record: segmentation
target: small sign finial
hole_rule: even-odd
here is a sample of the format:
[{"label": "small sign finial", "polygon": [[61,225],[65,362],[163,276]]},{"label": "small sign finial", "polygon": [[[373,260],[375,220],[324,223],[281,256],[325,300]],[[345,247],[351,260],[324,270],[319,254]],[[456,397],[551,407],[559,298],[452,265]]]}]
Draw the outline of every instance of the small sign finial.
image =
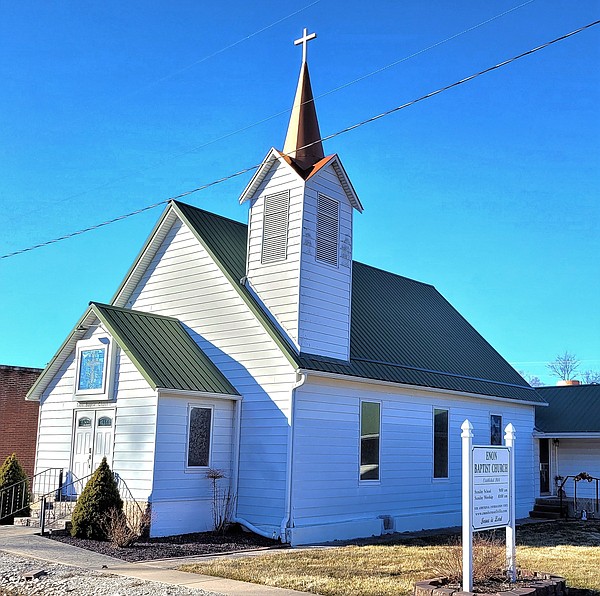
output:
[{"label": "small sign finial", "polygon": [[302,44],[303,48],[303,63],[307,62],[307,42],[317,37],[317,33],[308,34],[307,28],[304,28],[302,37],[294,41],[294,45],[298,45]]}]

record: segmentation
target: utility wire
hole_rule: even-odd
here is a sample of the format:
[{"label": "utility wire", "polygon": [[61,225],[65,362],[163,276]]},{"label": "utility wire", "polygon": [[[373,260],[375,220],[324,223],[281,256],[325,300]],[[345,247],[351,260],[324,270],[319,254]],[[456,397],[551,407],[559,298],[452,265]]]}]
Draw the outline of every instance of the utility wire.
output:
[{"label": "utility wire", "polygon": [[[478,72],[469,76],[374,116],[364,120],[296,149],[296,152],[316,144],[336,137],[383,118],[430,98],[508,65],[522,58],[538,52],[554,44],[571,37],[599,24],[600,20],[596,20],[571,32],[554,39],[541,45]],[[171,200],[183,198],[208,188],[219,184],[259,168],[261,164],[256,164],[196,188],[126,214],[54,239],[41,243],[0,256],[0,259],[8,258],[65,240],[128,218],[167,203]]]},{"label": "utility wire", "polygon": [[[283,115],[290,113],[291,108],[287,108],[278,112],[235,130],[228,132],[187,150],[170,155],[151,166],[108,181],[97,186],[67,196],[57,201],[61,203],[80,197],[90,192],[108,187],[114,184],[149,171],[172,160],[198,151],[214,144],[261,125]],[[309,101],[315,101],[376,75],[472,31],[536,1],[534,0],[527,1],[496,15],[453,35],[377,69],[320,94]],[[197,61],[147,85],[149,87],[157,83],[170,78],[175,75],[209,59],[243,42],[310,7],[321,0],[317,0],[311,4],[227,46]],[[39,208],[26,212],[29,214],[37,212]]]}]

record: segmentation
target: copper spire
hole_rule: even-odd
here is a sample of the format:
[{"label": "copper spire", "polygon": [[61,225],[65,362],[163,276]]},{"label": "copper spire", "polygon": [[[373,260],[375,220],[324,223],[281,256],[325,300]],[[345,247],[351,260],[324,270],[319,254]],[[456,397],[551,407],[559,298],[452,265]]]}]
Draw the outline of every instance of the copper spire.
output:
[{"label": "copper spire", "polygon": [[291,157],[298,166],[304,170],[308,169],[324,157],[324,154],[315,106],[311,87],[306,55],[307,42],[315,38],[316,34],[308,34],[305,28],[303,37],[295,41],[295,45],[303,44],[303,59],[296,93],[283,149],[283,153]]}]

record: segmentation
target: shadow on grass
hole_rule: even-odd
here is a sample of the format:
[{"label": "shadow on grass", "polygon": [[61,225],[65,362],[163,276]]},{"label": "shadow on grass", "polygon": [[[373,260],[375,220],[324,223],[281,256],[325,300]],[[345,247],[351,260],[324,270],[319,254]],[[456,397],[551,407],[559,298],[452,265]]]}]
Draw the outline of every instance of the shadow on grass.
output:
[{"label": "shadow on grass", "polygon": [[[589,520],[584,522],[577,520],[554,520],[549,522],[529,523],[518,526],[516,531],[517,545],[537,547],[572,546],[600,546],[600,520]],[[413,546],[438,546],[460,542],[460,527],[450,529],[390,534],[376,537],[346,541],[337,541],[329,544],[337,546],[345,545],[364,546],[394,546],[398,545]],[[492,530],[480,533],[495,536],[504,541],[505,530]],[[576,596],[586,596],[584,593]]]}]

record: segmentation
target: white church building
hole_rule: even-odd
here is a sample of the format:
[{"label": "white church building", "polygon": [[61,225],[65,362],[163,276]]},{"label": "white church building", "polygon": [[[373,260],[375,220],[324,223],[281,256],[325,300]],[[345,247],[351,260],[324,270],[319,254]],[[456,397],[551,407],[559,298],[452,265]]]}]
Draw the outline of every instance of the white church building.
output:
[{"label": "white church building", "polygon": [[109,305],[92,302],[27,396],[41,402],[35,471],[61,466],[80,479],[91,473],[104,456],[139,501],[151,505],[151,536],[171,535],[211,529],[211,481],[205,477],[208,468],[222,469],[235,497],[234,521],[260,533],[295,545],[460,524],[461,496],[460,426],[467,417],[474,426],[475,444],[501,443],[504,426],[511,421],[517,430],[516,453],[517,517],[526,517],[538,493],[537,449],[533,437],[536,405],[544,401],[433,287],[353,260],[354,214],[364,209],[338,154],[324,155],[305,55],[307,37],[305,29],[303,60],[293,110],[282,151],[272,148],[240,196],[240,203],[249,209],[247,226],[174,200],[168,205]]}]

